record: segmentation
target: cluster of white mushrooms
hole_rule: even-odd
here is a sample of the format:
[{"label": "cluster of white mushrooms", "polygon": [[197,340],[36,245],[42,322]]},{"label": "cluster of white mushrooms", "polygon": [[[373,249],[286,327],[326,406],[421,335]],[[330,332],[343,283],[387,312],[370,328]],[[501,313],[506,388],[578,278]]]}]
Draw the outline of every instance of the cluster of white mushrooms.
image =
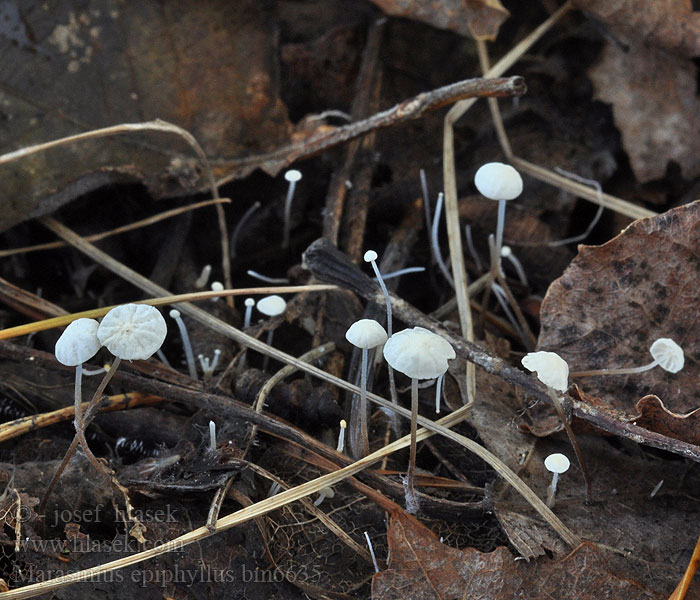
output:
[{"label": "cluster of white mushrooms", "polygon": [[[651,343],[650,352],[653,360],[648,364],[636,367],[627,367],[589,370],[570,373],[568,363],[556,353],[545,351],[532,352],[525,355],[521,362],[528,371],[535,372],[538,379],[547,386],[548,392],[568,434],[586,482],[587,499],[591,498],[589,477],[580,450],[562,410],[559,395],[567,392],[569,385],[569,377],[579,377],[638,374],[658,366],[670,373],[677,373],[684,368],[684,350],[671,338],[660,338]],[[547,504],[550,508],[554,505],[554,501],[559,474],[568,470],[570,464],[568,458],[561,454],[552,454],[545,459],[545,466],[553,475],[553,480],[548,489]]]},{"label": "cluster of white mushrooms", "polygon": [[[367,403],[366,399],[368,351],[384,344],[383,354],[391,373],[392,369],[402,373],[411,379],[411,439],[408,471],[405,484],[407,505],[407,509],[411,512],[418,510],[414,488],[414,476],[416,452],[416,440],[418,409],[418,380],[437,379],[436,407],[439,413],[439,400],[442,378],[448,368],[448,361],[456,357],[454,349],[444,338],[422,327],[401,330],[389,336],[381,324],[372,319],[360,319],[351,325],[346,334],[347,340],[362,351],[361,373],[360,430],[360,437],[362,445],[361,456],[369,454],[369,446],[367,426]],[[369,250],[364,257],[367,262],[371,262],[385,297],[387,308],[388,324],[391,332],[391,305],[389,296],[376,263],[377,253]]]}]

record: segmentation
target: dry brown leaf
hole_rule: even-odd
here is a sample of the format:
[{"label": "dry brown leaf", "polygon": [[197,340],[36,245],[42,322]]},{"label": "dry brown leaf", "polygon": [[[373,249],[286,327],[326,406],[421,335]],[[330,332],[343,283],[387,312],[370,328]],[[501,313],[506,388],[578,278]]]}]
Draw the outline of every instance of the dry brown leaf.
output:
[{"label": "dry brown leaf", "polygon": [[[93,2],[90,9],[77,9],[73,3],[61,0],[52,4],[50,16],[38,2],[24,3],[16,35],[27,32],[27,43],[19,44],[0,35],[0,50],[6,63],[13,66],[0,76],[0,153],[111,125],[162,118],[191,131],[211,158],[234,159],[275,148],[288,141],[292,131],[286,110],[279,97],[274,26],[263,3],[252,0],[191,2],[174,4]],[[41,200],[45,208],[54,207],[86,191],[111,181],[142,180],[156,197],[201,187],[201,165],[187,144],[166,133],[120,135],[61,147],[0,167],[0,231],[28,216]],[[30,43],[31,39],[43,40],[40,45]],[[5,2],[0,11],[15,3]]]},{"label": "dry brown leaf", "polygon": [[500,26],[510,14],[502,5],[500,0],[371,0],[387,14],[413,19],[424,22],[441,29],[450,30],[465,36],[491,40],[495,39]]},{"label": "dry brown leaf", "polygon": [[506,548],[501,547],[487,554],[470,548],[459,550],[443,545],[433,533],[414,518],[402,511],[395,511],[392,515],[388,536],[391,557],[388,569],[375,575],[372,582],[372,599],[377,600],[404,599],[409,597],[413,600],[442,599],[502,600],[521,598],[532,600],[574,600],[598,599],[602,597],[623,600],[662,599],[661,595],[649,590],[630,580],[616,577],[607,570],[605,559],[591,543],[584,543],[568,556],[560,561],[553,560],[517,561]]},{"label": "dry brown leaf", "polygon": [[634,421],[638,426],[655,431],[664,435],[700,446],[700,407],[686,414],[678,414],[667,409],[661,399],[654,395],[649,395],[640,399],[636,404],[639,415]]},{"label": "dry brown leaf", "polygon": [[672,412],[686,413],[700,406],[698,360],[700,356],[700,338],[697,321],[697,308],[700,297],[700,261],[696,250],[700,247],[700,202],[694,202],[654,217],[636,221],[615,238],[602,246],[579,246],[579,253],[563,275],[552,283],[543,302],[541,315],[542,327],[537,348],[555,351],[567,361],[572,371],[645,365],[652,361],[648,348],[658,338],[671,337],[684,349],[686,364],[682,371],[674,375],[659,368],[633,375],[587,377],[576,381],[588,394],[600,397],[604,405],[621,412],[612,416],[618,419],[620,414],[635,416],[634,402],[651,392],[660,397]]},{"label": "dry brown leaf", "polygon": [[594,84],[597,98],[612,105],[615,122],[622,134],[623,145],[638,181],[645,182],[664,177],[669,161],[674,161],[681,166],[685,178],[692,178],[700,173],[700,101],[696,94],[696,68],[690,60],[681,59],[664,51],[638,43],[626,52],[616,45],[608,42],[599,60],[588,73]]},{"label": "dry brown leaf", "polygon": [[700,55],[700,11],[694,10],[690,0],[667,0],[663,2],[656,0],[574,0],[575,5],[606,24],[617,36],[628,40],[635,39],[659,47],[680,53],[689,58]]},{"label": "dry brown leaf", "polygon": [[549,550],[556,555],[565,555],[566,547],[560,537],[543,521],[505,508],[496,503],[494,513],[509,540],[522,557],[528,560],[544,556]]}]

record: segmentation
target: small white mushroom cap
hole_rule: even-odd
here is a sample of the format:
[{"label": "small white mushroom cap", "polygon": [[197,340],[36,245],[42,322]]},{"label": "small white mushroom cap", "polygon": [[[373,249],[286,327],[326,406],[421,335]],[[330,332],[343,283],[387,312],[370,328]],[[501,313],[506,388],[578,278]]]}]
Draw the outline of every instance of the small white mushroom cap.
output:
[{"label": "small white mushroom cap", "polygon": [[295,182],[299,181],[302,177],[302,173],[300,171],[293,169],[286,171],[284,175],[285,180],[289,182]]},{"label": "small white mushroom cap", "polygon": [[273,317],[282,314],[286,308],[286,301],[281,297],[277,295],[270,295],[259,300],[257,304],[257,309],[266,316]]},{"label": "small white mushroom cap", "polygon": [[81,318],[70,323],[59,338],[55,346],[55,355],[57,360],[61,363],[67,366],[77,366],[85,362],[94,356],[102,346],[97,336],[98,323],[95,319]]},{"label": "small white mushroom cap", "polygon": [[367,262],[376,261],[378,257],[378,254],[373,250],[367,250],[364,255],[364,261]]},{"label": "small white mushroom cap", "polygon": [[553,473],[561,474],[567,471],[570,466],[570,462],[568,458],[564,455],[559,453],[555,453],[546,457],[544,462],[546,469]]},{"label": "small white mushroom cap", "polygon": [[561,392],[566,392],[568,385],[569,367],[565,360],[555,353],[544,351],[530,352],[524,356],[521,362],[525,368],[532,372],[536,372],[538,379],[547,386]]},{"label": "small white mushroom cap", "polygon": [[479,192],[486,197],[493,200],[511,200],[516,198],[522,193],[523,187],[522,178],[516,169],[509,165],[498,162],[483,164],[476,172],[474,180],[476,186]]},{"label": "small white mushroom cap", "polygon": [[359,348],[366,349],[373,348],[386,342],[388,337],[386,330],[376,320],[370,319],[360,319],[351,325],[344,336],[350,343]]},{"label": "small white mushroom cap", "polygon": [[165,320],[157,308],[144,304],[127,304],[116,307],[108,312],[100,324],[97,333],[99,340],[113,355],[126,360],[145,360],[154,354],[162,345],[167,333],[167,326]]},{"label": "small white mushroom cap", "polygon": [[252,298],[246,298],[244,302],[244,305],[247,307],[253,307],[255,304],[255,300]]},{"label": "small white mushroom cap", "polygon": [[507,258],[512,255],[512,249],[509,247],[511,246],[503,245],[500,252],[502,258]]},{"label": "small white mushroom cap", "polygon": [[684,354],[682,349],[676,342],[669,338],[659,338],[651,345],[650,352],[654,359],[663,369],[672,373],[677,373],[684,367]]},{"label": "small white mushroom cap", "polygon": [[225,289],[223,283],[222,283],[218,281],[213,281],[211,284],[211,291],[222,291]]},{"label": "small white mushroom cap", "polygon": [[415,327],[411,329],[406,329],[396,333],[389,338],[384,347],[383,353],[385,358],[391,367],[413,379],[431,379],[439,377],[447,371],[448,361],[456,356],[454,349],[444,338],[422,327]]}]

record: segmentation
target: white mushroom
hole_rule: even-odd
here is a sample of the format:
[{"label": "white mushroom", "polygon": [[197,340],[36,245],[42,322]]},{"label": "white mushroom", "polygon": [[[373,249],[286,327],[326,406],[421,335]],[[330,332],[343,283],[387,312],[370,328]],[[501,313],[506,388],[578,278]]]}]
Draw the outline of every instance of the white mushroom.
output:
[{"label": "white mushroom", "polygon": [[76,367],[74,394],[75,413],[74,417],[76,430],[78,429],[82,420],[81,416],[82,394],[82,377],[83,373],[82,364],[90,359],[98,352],[102,345],[97,337],[98,323],[95,319],[81,318],[69,324],[59,338],[55,346],[55,355],[57,360],[64,365]]},{"label": "white mushroom", "polygon": [[568,388],[569,367],[565,360],[555,353],[544,351],[530,352],[524,356],[521,362],[525,368],[532,372],[536,372],[538,379],[547,386],[561,392],[566,392]]},{"label": "white mushroom", "polygon": [[154,354],[162,345],[167,333],[167,325],[160,312],[154,307],[144,304],[127,304],[116,307],[108,312],[98,327],[97,336],[102,344],[113,354],[120,359],[131,360],[145,360]]},{"label": "white mushroom", "polygon": [[[273,317],[281,315],[286,310],[286,301],[281,297],[277,295],[271,295],[263,298],[257,302],[256,308],[263,314],[269,317]],[[274,333],[273,328],[268,331],[266,342],[268,346],[272,345]],[[263,370],[266,370],[269,358],[266,355],[263,364]]]},{"label": "white mushroom", "polygon": [[675,374],[684,368],[684,353],[682,348],[673,340],[669,338],[659,338],[653,342],[650,348],[650,352],[654,360],[648,364],[638,367],[631,367],[611,369],[600,369],[574,372],[570,375],[573,377],[582,377],[598,375],[615,375],[634,374],[644,372],[658,366],[667,371]]},{"label": "white mushroom", "polygon": [[411,404],[412,408],[411,425],[411,440],[409,464],[406,485],[407,510],[414,511],[418,508],[413,484],[416,452],[416,439],[418,408],[418,380],[438,378],[444,375],[448,368],[448,360],[454,359],[456,355],[454,349],[444,338],[422,327],[415,327],[411,329],[403,330],[391,336],[384,346],[383,354],[388,363],[394,368],[411,378]]},{"label": "white mushroom", "polygon": [[79,366],[94,356],[98,351],[102,345],[97,336],[98,323],[95,319],[81,318],[70,323],[59,338],[55,346],[55,355],[57,360],[61,363],[67,366]]},{"label": "white mushroom", "polygon": [[284,207],[284,218],[283,237],[282,248],[289,248],[291,223],[291,207],[296,184],[302,177],[301,171],[292,169],[285,172],[284,178],[289,184]]},{"label": "white mushroom", "polygon": [[259,300],[256,306],[259,311],[265,315],[271,317],[277,316],[283,313],[286,308],[286,303],[284,299],[277,295],[270,295]]},{"label": "white mushroom", "polygon": [[522,178],[516,169],[509,165],[498,162],[483,164],[475,174],[474,182],[479,192],[487,198],[499,201],[496,237],[496,246],[497,256],[500,256],[503,238],[503,233],[505,218],[506,201],[517,198],[522,192],[523,188]]},{"label": "white mushroom", "polygon": [[564,455],[557,452],[546,457],[544,463],[547,470],[554,474],[551,484],[547,489],[547,499],[546,504],[551,509],[554,505],[559,475],[567,471],[570,466],[570,460]]},{"label": "white mushroom", "polygon": [[362,350],[361,375],[361,392],[359,408],[360,422],[360,429],[361,457],[366,456],[369,452],[367,417],[367,400],[366,396],[368,359],[368,350],[384,344],[387,340],[387,333],[383,327],[376,321],[372,319],[360,319],[351,325],[346,334],[346,339],[352,344]]}]

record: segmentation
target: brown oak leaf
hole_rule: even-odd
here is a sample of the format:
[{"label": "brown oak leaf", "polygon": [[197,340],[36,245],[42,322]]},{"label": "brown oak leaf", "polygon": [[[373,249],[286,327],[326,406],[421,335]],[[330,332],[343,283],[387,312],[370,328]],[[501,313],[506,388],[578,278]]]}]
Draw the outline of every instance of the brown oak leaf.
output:
[{"label": "brown oak leaf", "polygon": [[686,365],[680,372],[673,374],[656,367],[641,374],[587,377],[575,380],[587,393],[600,398],[603,404],[632,418],[636,415],[635,402],[645,395],[656,394],[672,412],[687,413],[700,406],[700,392],[698,364],[700,357],[700,333],[697,320],[700,291],[697,283],[700,279],[700,200],[653,217],[636,221],[615,238],[601,246],[579,246],[579,253],[561,277],[552,283],[543,301],[541,315],[542,327],[537,348],[554,351],[567,361],[571,371],[639,366],[652,362],[649,347],[659,337],[674,339],[684,350]]},{"label": "brown oak leaf", "polygon": [[375,575],[372,582],[372,600],[418,600],[439,599],[502,600],[524,598],[531,600],[582,600],[604,598],[611,600],[660,600],[663,596],[645,588],[634,581],[617,577],[608,571],[604,558],[592,543],[584,543],[562,560],[539,559],[531,562],[519,561],[503,546],[489,553],[483,553],[471,548],[460,550],[443,545],[429,529],[403,511],[395,511],[392,515],[388,537],[391,558],[388,569]]}]

